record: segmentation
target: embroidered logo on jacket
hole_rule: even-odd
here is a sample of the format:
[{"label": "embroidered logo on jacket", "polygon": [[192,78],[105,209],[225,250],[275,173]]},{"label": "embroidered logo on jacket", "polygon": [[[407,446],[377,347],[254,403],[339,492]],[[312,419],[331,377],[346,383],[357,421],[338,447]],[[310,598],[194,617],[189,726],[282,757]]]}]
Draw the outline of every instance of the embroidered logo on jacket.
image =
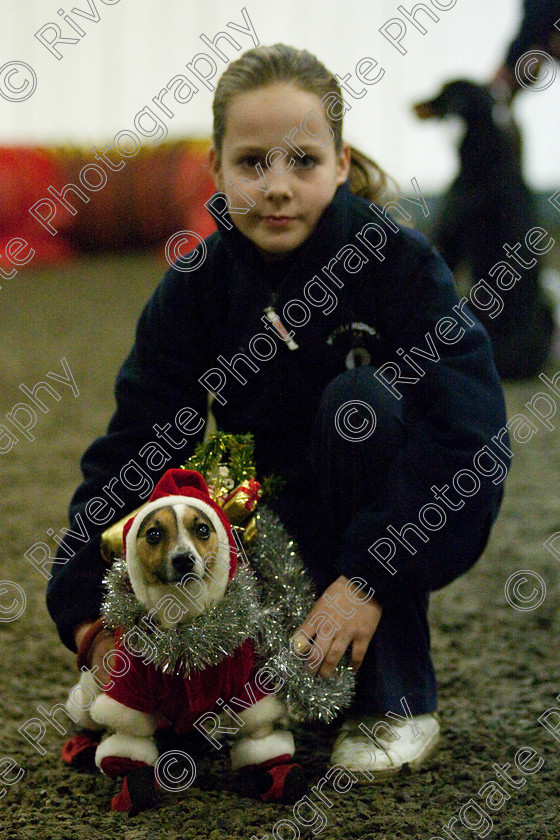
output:
[{"label": "embroidered logo on jacket", "polygon": [[352,369],[365,365],[369,365],[376,354],[375,346],[379,340],[379,336],[375,327],[368,325],[363,322],[353,322],[338,326],[327,338],[327,344],[342,352],[346,351],[345,360],[346,369]]}]

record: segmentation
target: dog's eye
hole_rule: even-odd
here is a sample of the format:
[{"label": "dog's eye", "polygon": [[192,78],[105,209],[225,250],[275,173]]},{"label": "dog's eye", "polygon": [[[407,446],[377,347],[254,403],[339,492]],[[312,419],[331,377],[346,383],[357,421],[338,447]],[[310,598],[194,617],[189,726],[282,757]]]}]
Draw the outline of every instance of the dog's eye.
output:
[{"label": "dog's eye", "polygon": [[210,534],[210,529],[208,525],[204,523],[198,523],[195,530],[197,536],[201,539],[205,540],[209,538]]},{"label": "dog's eye", "polygon": [[161,537],[161,532],[159,528],[155,527],[150,527],[146,532],[145,537],[147,542],[152,545],[156,544],[160,541]]}]

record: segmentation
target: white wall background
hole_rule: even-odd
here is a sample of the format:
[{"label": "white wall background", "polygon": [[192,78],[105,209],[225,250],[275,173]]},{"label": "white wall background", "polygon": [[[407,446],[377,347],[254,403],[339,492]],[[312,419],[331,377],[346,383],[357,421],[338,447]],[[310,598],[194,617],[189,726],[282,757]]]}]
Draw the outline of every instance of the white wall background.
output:
[{"label": "white wall background", "polygon": [[[242,7],[246,8],[261,44],[282,41],[314,51],[333,73],[354,75],[355,64],[366,55],[377,60],[386,74],[361,100],[348,99],[353,107],[346,117],[346,138],[376,159],[406,189],[412,177],[417,178],[423,191],[436,191],[445,186],[457,167],[451,132],[439,123],[419,123],[410,113],[410,103],[434,94],[444,81],[461,76],[486,81],[498,65],[520,18],[521,0],[459,0],[449,11],[437,11],[428,0],[424,1],[441,19],[437,22],[421,17],[428,31],[424,36],[410,24],[402,42],[408,54],[402,56],[377,30],[392,17],[399,16],[399,0],[283,0],[282,4],[249,0],[112,0],[109,6],[101,0],[3,0],[0,21],[0,67],[11,61],[27,62],[36,72],[37,88],[27,101],[13,102],[0,98],[0,143],[79,143],[110,142],[117,132],[134,127],[134,117],[177,74],[189,75],[184,66],[200,51],[210,52],[200,39],[201,32],[211,38],[230,21],[243,25]],[[514,106],[525,135],[526,175],[533,188],[557,188],[560,178],[558,151],[560,136],[560,71],[556,80],[546,91],[525,91]],[[175,117],[166,120],[170,136],[208,135],[211,124],[211,92],[202,88],[187,105],[174,103]],[[33,36],[46,22],[57,22],[65,35],[78,37],[57,13],[62,8],[68,14],[74,7],[90,13],[97,8],[99,23],[71,15],[86,33],[75,45],[59,45],[64,57],[59,61]],[[232,33],[245,50],[253,45],[248,35]],[[242,54],[224,44],[233,59]],[[413,0],[400,0],[406,9],[412,9]],[[217,59],[219,73],[226,65]]]}]

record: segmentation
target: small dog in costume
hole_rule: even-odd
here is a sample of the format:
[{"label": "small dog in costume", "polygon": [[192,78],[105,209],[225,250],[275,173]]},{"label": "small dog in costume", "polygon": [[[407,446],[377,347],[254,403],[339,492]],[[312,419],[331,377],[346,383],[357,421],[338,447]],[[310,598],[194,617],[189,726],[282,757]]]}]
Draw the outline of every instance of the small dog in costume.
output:
[{"label": "small dog in costume", "polygon": [[[270,662],[271,644],[261,642],[266,633],[261,584],[246,564],[237,563],[237,549],[230,522],[222,509],[211,498],[203,476],[185,468],[168,470],[154,489],[149,501],[127,524],[123,533],[125,560],[116,562],[106,578],[109,590],[104,604],[105,620],[116,628],[115,647],[131,665],[120,677],[115,673],[108,688],[81,715],[80,724],[89,728],[102,725],[112,732],[98,745],[94,760],[103,773],[112,777],[125,777],[121,792],[112,799],[112,809],[136,813],[155,804],[154,766],[159,758],[154,736],[158,727],[170,724],[180,735],[207,718],[218,720],[217,715],[229,701],[236,706],[236,718],[241,720],[231,752],[232,769],[250,771],[263,801],[294,801],[306,792],[306,783],[301,767],[293,761],[294,739],[286,727],[286,705],[278,698],[279,685],[270,691],[270,670],[263,680],[258,667]],[[328,705],[328,680],[308,692],[324,713]],[[84,672],[80,683],[91,692],[93,681],[90,673]],[[130,640],[143,636],[142,656]],[[349,689],[340,704],[348,705],[352,693]],[[316,685],[311,675],[305,674],[306,686]],[[299,615],[309,607],[302,604]],[[281,687],[290,686],[287,678]]]}]

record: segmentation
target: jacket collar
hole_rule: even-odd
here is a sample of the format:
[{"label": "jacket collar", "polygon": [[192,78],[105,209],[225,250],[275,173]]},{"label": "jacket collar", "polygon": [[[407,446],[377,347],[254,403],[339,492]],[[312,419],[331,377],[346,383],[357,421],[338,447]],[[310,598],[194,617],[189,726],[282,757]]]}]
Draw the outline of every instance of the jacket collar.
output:
[{"label": "jacket collar", "polygon": [[347,181],[338,187],[332,200],[323,213],[314,231],[302,245],[289,254],[283,259],[273,263],[266,262],[254,244],[236,228],[229,215],[225,215],[232,225],[231,230],[226,230],[224,226],[220,226],[219,234],[227,249],[233,257],[241,262],[266,284],[277,288],[285,283],[287,279],[295,274],[308,273],[310,269],[316,271],[318,265],[322,265],[329,254],[333,255],[338,250],[337,243],[343,244],[349,241],[351,228],[351,204],[353,197]]}]

